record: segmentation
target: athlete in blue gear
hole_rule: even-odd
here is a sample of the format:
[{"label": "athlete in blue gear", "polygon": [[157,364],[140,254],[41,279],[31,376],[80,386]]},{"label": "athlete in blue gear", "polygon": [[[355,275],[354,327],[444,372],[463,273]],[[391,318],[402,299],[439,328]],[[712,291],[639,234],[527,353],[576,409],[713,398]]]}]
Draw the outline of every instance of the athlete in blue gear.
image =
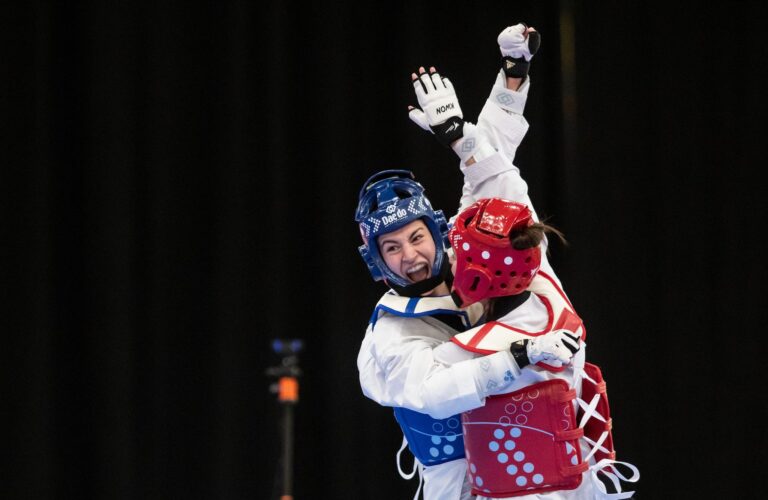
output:
[{"label": "athlete in blue gear", "polygon": [[[484,313],[480,304],[463,309],[456,306],[450,294],[445,235],[447,226],[441,212],[433,210],[421,187],[408,171],[384,171],[368,179],[361,190],[356,217],[363,240],[361,254],[375,280],[384,280],[392,289],[381,298],[374,311],[358,356],[361,386],[365,395],[382,405],[393,407],[412,451],[423,466],[424,499],[472,499],[462,450],[458,417],[450,414],[438,420],[424,415],[425,408],[448,407],[468,398],[480,401],[486,396],[489,374],[505,373],[511,369],[510,361],[498,355],[457,364],[450,369],[462,383],[456,386],[452,394],[441,391],[440,400],[422,383],[438,365],[431,351],[458,333],[476,324]],[[460,210],[482,198],[498,196],[528,204],[527,186],[511,161],[529,126],[522,114],[530,83],[526,77],[508,77],[500,70],[488,100],[475,125],[465,121],[452,85],[433,68],[428,72],[421,68],[412,77],[420,108],[410,108],[410,118],[458,154],[464,181]]]}]

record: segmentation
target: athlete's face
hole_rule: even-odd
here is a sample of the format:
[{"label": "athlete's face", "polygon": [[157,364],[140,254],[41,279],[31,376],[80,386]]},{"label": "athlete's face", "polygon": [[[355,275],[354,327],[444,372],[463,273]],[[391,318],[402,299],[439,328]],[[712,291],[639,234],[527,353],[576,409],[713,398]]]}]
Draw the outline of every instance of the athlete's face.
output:
[{"label": "athlete's face", "polygon": [[416,220],[397,230],[378,237],[378,247],[381,255],[389,269],[399,276],[408,280],[413,283],[421,281],[431,276],[436,254],[436,249],[434,241],[425,223],[421,220]]}]

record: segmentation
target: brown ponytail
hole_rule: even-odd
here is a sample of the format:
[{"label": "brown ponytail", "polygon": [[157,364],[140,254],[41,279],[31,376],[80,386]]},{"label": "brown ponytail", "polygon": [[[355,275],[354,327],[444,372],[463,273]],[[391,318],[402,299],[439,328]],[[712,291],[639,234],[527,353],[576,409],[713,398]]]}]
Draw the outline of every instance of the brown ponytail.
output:
[{"label": "brown ponytail", "polygon": [[568,244],[563,233],[554,227],[542,222],[537,222],[529,226],[511,232],[509,238],[514,249],[521,250],[538,246],[547,234],[554,234],[564,244]]}]

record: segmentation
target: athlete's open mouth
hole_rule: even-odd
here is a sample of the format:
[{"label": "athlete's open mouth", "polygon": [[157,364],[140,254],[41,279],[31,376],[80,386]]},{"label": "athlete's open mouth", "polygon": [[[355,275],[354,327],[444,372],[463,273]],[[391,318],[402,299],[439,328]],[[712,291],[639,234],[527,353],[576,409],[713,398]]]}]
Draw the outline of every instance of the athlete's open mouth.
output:
[{"label": "athlete's open mouth", "polygon": [[406,274],[411,281],[415,283],[423,280],[429,278],[429,268],[426,263],[417,264],[406,270]]}]

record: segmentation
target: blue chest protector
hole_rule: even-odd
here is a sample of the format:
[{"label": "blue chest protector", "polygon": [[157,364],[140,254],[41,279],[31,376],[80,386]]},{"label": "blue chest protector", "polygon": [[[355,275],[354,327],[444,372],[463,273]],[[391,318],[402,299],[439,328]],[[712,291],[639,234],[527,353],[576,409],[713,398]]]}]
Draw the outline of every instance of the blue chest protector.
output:
[{"label": "blue chest protector", "polygon": [[424,465],[435,465],[465,457],[460,415],[455,415],[445,419],[434,419],[428,415],[397,406],[394,410],[395,417],[401,428],[412,454]]},{"label": "blue chest protector", "polygon": [[[425,466],[436,465],[465,457],[460,414],[443,419],[436,419],[424,414],[403,407],[394,407],[394,415],[407,441],[411,453]],[[374,327],[380,315],[386,313],[402,317],[445,316],[454,316],[464,328],[470,328],[479,321],[482,315],[482,308],[468,309],[463,310],[457,308],[450,297],[407,298],[394,295],[385,295],[376,307],[370,321]]]}]

